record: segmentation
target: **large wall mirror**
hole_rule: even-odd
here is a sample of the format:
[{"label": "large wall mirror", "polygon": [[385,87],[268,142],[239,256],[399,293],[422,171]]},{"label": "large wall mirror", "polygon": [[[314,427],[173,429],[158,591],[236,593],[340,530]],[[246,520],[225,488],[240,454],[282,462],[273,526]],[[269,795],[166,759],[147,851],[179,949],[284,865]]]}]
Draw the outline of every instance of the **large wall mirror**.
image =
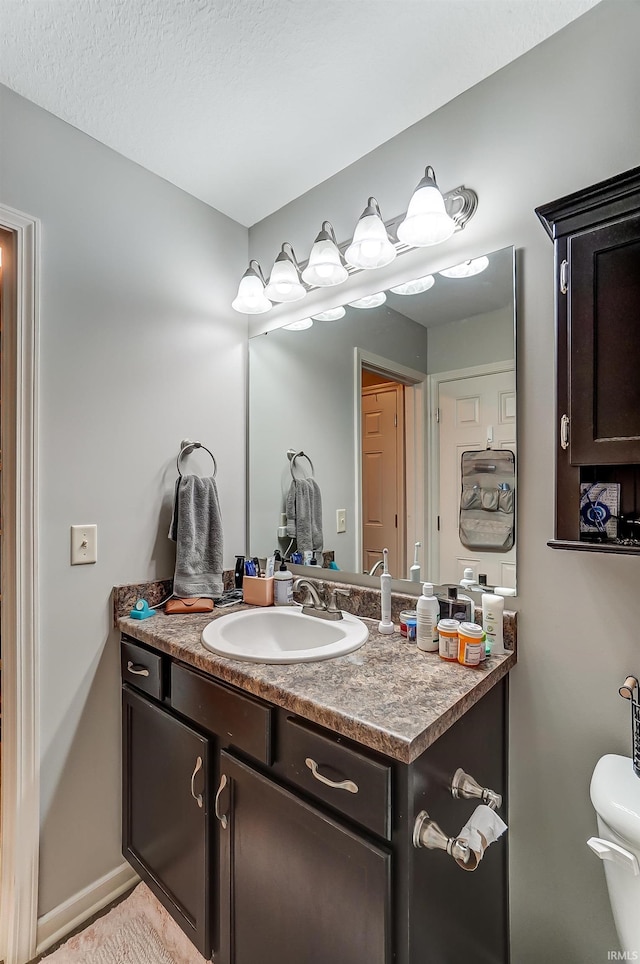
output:
[{"label": "large wall mirror", "polygon": [[[417,552],[420,577],[438,584],[460,581],[466,567],[486,576],[488,584],[516,588],[515,474],[509,452],[516,454],[515,260],[512,246],[482,256],[453,269],[428,275],[428,256],[425,252],[425,277],[386,291],[386,301],[373,307],[348,307],[338,320],[318,320],[305,330],[278,329],[249,339],[249,468],[248,551],[260,557],[297,548],[285,533],[288,496],[299,479],[301,526],[313,525],[318,546],[316,495],[322,498],[322,549],[333,552],[338,569],[361,576],[372,571],[387,546],[392,577],[408,580]],[[462,459],[466,452],[480,453],[471,461]],[[312,476],[317,486],[304,486]]]}]

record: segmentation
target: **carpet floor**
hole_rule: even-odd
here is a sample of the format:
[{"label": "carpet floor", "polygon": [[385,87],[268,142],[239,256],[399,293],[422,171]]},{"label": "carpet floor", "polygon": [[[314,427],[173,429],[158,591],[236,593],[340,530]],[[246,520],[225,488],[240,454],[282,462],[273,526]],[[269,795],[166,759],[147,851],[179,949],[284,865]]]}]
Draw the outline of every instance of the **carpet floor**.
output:
[{"label": "carpet floor", "polygon": [[130,896],[48,956],[42,958],[43,964],[207,964],[202,957],[148,888],[141,882]]}]

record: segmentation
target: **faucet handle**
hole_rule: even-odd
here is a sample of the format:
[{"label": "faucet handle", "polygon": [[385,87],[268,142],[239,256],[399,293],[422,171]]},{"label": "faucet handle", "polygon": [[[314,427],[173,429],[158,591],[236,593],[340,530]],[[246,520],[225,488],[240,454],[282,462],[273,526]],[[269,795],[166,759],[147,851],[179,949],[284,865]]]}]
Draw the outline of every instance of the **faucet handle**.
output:
[{"label": "faucet handle", "polygon": [[348,598],[351,594],[351,591],[337,588],[331,588],[330,593],[329,600],[326,607],[328,612],[340,612],[336,596],[341,595]]}]

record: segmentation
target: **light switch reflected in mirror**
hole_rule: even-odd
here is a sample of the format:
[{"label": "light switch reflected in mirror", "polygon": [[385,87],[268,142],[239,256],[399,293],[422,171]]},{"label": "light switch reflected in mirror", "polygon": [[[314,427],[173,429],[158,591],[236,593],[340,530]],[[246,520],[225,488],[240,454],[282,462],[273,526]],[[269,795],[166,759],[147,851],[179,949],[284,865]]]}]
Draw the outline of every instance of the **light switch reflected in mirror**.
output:
[{"label": "light switch reflected in mirror", "polygon": [[[276,330],[249,340],[249,460],[248,553],[263,556],[289,548],[290,538],[277,538],[292,477],[288,450],[310,455],[322,501],[324,550],[333,551],[337,567],[358,577],[372,570],[384,547],[389,548],[392,577],[408,579],[417,541],[420,579],[436,583],[459,582],[466,567],[487,575],[488,584],[516,588],[516,547],[485,549],[483,540],[460,541],[461,453],[500,448],[516,452],[515,258],[512,246],[472,259],[449,277],[436,271],[429,282],[429,261],[426,253],[420,284],[410,285],[417,275],[386,293],[386,303],[370,308],[345,306],[345,317],[331,322],[316,320],[307,330]],[[372,294],[379,292],[372,278]]]}]

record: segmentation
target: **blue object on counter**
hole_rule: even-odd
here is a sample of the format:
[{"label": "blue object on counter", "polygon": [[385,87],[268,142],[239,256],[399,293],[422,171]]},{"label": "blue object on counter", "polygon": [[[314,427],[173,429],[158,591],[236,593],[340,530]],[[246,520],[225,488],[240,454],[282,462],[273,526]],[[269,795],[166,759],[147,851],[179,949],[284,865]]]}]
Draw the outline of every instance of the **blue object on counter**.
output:
[{"label": "blue object on counter", "polygon": [[155,615],[155,611],[149,607],[149,605],[147,601],[143,599],[139,599],[130,613],[131,618],[140,620],[152,617]]},{"label": "blue object on counter", "polygon": [[328,568],[332,570],[340,571],[340,568],[334,560],[331,560],[329,563]]}]

